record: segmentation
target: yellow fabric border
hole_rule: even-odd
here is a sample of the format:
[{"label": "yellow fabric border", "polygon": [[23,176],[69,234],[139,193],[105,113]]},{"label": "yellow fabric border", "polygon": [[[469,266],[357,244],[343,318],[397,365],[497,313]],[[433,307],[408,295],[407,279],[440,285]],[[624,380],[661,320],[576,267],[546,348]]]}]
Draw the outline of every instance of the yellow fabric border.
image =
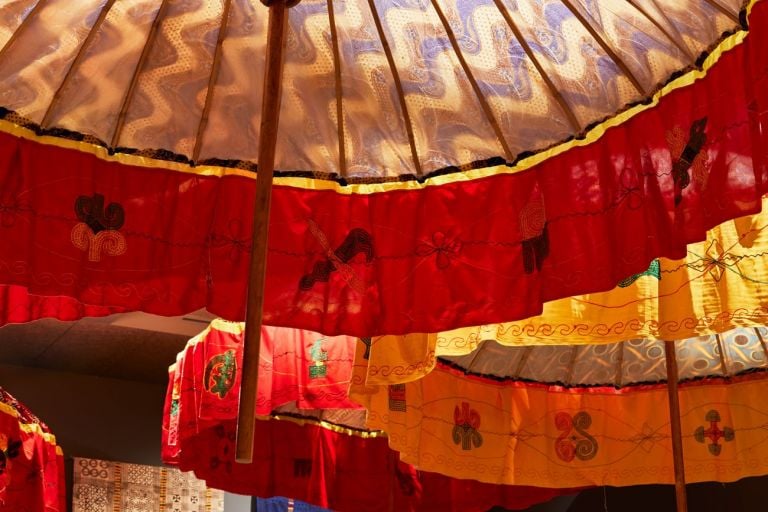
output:
[{"label": "yellow fabric border", "polygon": [[[55,435],[43,431],[39,424],[33,423],[23,423],[19,421],[19,425],[21,430],[26,433],[40,436],[48,443],[56,446],[57,450],[61,450],[57,445],[56,439]],[[10,416],[17,420],[20,420],[20,415],[14,408],[9,405],[4,403],[0,403],[0,412]]]},{"label": "yellow fabric border", "polygon": [[270,415],[256,415],[257,419],[265,421],[273,420],[280,421],[288,421],[296,424],[302,426],[310,425],[319,427],[337,433],[365,438],[387,437],[385,433],[379,430],[363,431],[338,425],[314,418],[301,418],[288,415],[276,414]]},{"label": "yellow fabric border", "polygon": [[[749,31],[741,30],[721,40],[702,63],[701,69],[694,69],[669,82],[650,97],[646,103],[633,106],[594,126],[584,136],[561,143],[519,161],[513,166],[499,165],[430,177],[423,182],[413,181],[365,184],[351,184],[344,186],[330,180],[294,177],[275,177],[273,185],[313,190],[331,190],[340,194],[370,194],[395,190],[412,190],[458,182],[469,181],[492,176],[519,173],[573,148],[589,145],[602,137],[608,129],[621,125],[637,115],[656,106],[663,97],[678,89],[689,86],[705,76],[724,54],[743,43]],[[193,167],[189,164],[155,159],[142,156],[122,153],[110,154],[106,148],[88,142],[76,141],[49,135],[38,135],[32,130],[8,121],[0,120],[0,131],[25,139],[52,146],[75,150],[93,155],[102,160],[140,167],[164,169],[204,176],[239,176],[255,179],[254,173],[240,169],[208,165]],[[750,14],[757,0],[750,0],[746,7],[747,18]]]},{"label": "yellow fabric border", "polygon": [[[492,484],[529,485],[558,488],[597,485],[622,486],[674,482],[667,390],[662,384],[625,392],[606,388],[573,391],[558,386],[510,385],[473,379],[447,371],[435,371],[424,379],[404,385],[404,403],[393,409],[385,385],[368,391],[369,410],[368,427],[386,430],[391,448],[400,452],[403,461],[426,471],[437,471],[455,478],[469,478]],[[689,483],[708,481],[728,482],[768,473],[768,412],[764,398],[768,374],[762,373],[727,379],[719,379],[683,384],[679,391],[686,478]]]}]

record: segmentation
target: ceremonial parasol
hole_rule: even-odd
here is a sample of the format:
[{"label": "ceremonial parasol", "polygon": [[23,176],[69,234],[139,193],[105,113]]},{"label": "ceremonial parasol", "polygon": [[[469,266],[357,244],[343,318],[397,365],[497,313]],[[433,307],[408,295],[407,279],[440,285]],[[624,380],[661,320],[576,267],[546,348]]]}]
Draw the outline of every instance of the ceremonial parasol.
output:
[{"label": "ceremonial parasol", "polygon": [[765,133],[762,119],[768,97],[768,10],[763,3],[717,0],[596,2],[561,0],[542,2],[483,1],[307,0],[289,9],[283,0],[264,8],[249,0],[183,2],[170,0],[21,0],[3,5],[0,29],[0,106],[4,107],[0,138],[0,283],[19,286],[36,297],[70,296],[80,302],[83,312],[120,308],[173,315],[205,306],[227,318],[242,319],[249,294],[239,458],[249,459],[262,311],[268,324],[363,336],[437,331],[536,315],[544,301],[611,288],[621,278],[644,271],[653,257],[683,257],[685,246],[722,221],[757,211],[765,188]]},{"label": "ceremonial parasol", "polygon": [[0,387],[0,509],[21,512],[36,512],[42,510],[49,512],[66,512],[66,493],[63,455],[48,427],[24,406]]},{"label": "ceremonial parasol", "polygon": [[[689,245],[687,258],[675,261],[662,258],[653,261],[646,271],[621,280],[614,290],[556,301],[546,305],[542,315],[521,321],[487,325],[433,334],[365,338],[356,384],[395,386],[417,379],[433,371],[440,356],[457,356],[470,365],[482,352],[475,349],[483,342],[493,341],[508,345],[528,345],[524,350],[495,350],[500,365],[517,364],[517,377],[536,382],[547,379],[545,368],[539,367],[532,373],[522,374],[530,354],[548,354],[547,347],[533,347],[537,345],[569,344],[566,352],[548,352],[566,358],[553,360],[574,365],[577,360],[597,372],[605,370],[605,362],[591,357],[591,350],[607,352],[617,360],[618,367],[606,369],[614,376],[613,384],[617,386],[622,382],[622,363],[625,357],[625,344],[619,344],[611,349],[583,345],[619,342],[643,336],[657,345],[653,351],[659,356],[663,339],[665,352],[674,353],[672,339],[703,335],[709,337],[689,343],[690,350],[722,354],[724,361],[729,347],[722,344],[720,334],[736,326],[755,326],[765,322],[768,303],[765,284],[768,271],[765,267],[767,214],[763,213],[729,221],[709,231],[704,242]],[[680,440],[680,412],[677,407],[676,379],[671,379],[668,391],[673,441]],[[676,473],[679,499],[684,499],[683,459],[681,443],[675,447]],[[712,340],[717,340],[717,347],[708,346]],[[676,370],[671,366],[667,369],[674,375]]]},{"label": "ceremonial parasol", "polygon": [[[715,481],[727,482],[768,472],[768,454],[765,447],[768,414],[763,401],[768,365],[767,328],[758,327],[673,342],[641,339],[603,345],[504,347],[493,341],[482,342],[477,350],[467,355],[441,358],[427,376],[403,384],[365,384],[364,350],[361,346],[351,395],[369,409],[368,427],[386,431],[392,448],[400,452],[402,460],[429,471],[438,469],[446,475],[498,484],[562,486],[611,485],[616,486],[677,482],[679,470],[688,482]],[[661,413],[669,400],[679,399],[678,426],[671,415]],[[681,443],[682,453],[673,448],[676,442]]]},{"label": "ceremonial parasol", "polygon": [[339,510],[438,510],[485,511],[496,505],[518,509],[547,500],[557,495],[574,493],[575,489],[549,489],[532,486],[493,485],[421,471],[399,461],[398,454],[390,449],[382,432],[365,429],[365,412],[347,399],[356,339],[346,337],[331,338],[313,333],[287,329],[264,328],[263,339],[268,350],[262,352],[258,402],[260,418],[256,423],[257,446],[253,463],[236,465],[234,447],[243,332],[243,325],[216,320],[199,336],[192,339],[171,368],[163,425],[163,460],[186,471],[192,471],[211,486],[237,493],[260,496],[283,495]]}]

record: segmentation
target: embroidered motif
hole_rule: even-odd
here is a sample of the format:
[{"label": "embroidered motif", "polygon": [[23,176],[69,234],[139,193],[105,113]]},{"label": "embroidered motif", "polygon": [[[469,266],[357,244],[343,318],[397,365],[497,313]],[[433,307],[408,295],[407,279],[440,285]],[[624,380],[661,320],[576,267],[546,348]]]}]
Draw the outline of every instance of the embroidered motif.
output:
[{"label": "embroidered motif", "polygon": [[730,427],[725,427],[721,430],[718,425],[721,420],[721,416],[717,410],[710,410],[705,417],[705,421],[710,422],[709,429],[701,426],[694,431],[694,438],[701,443],[705,443],[707,439],[710,441],[707,445],[709,452],[714,456],[719,456],[722,450],[722,445],[718,443],[721,438],[728,442],[733,441],[735,437],[735,431]]},{"label": "embroidered motif", "polygon": [[237,366],[234,350],[229,350],[224,353],[213,356],[207,363],[204,373],[204,386],[207,391],[223,399],[232,388],[234,384],[237,372]]},{"label": "embroidered motif", "polygon": [[478,448],[482,446],[483,440],[482,436],[478,430],[481,422],[479,413],[475,410],[470,408],[469,402],[462,402],[461,406],[457,405],[454,411],[454,420],[455,424],[453,428],[452,437],[455,444],[461,444],[462,450],[469,450],[473,447]]},{"label": "embroidered motif", "polygon": [[365,351],[363,355],[363,359],[365,360],[369,360],[372,342],[372,338],[368,337],[363,337],[365,338],[359,338],[361,342],[366,346]]},{"label": "embroidered motif", "polygon": [[100,262],[103,253],[112,256],[118,256],[125,253],[127,246],[125,238],[118,230],[124,225],[124,211],[121,205],[115,203],[111,203],[105,207],[104,202],[104,196],[100,194],[95,194],[91,197],[79,196],[75,202],[75,213],[81,222],[75,225],[71,232],[71,240],[74,246],[83,251],[87,251],[89,262]]},{"label": "embroidered motif", "polygon": [[328,282],[332,273],[336,271],[340,273],[351,288],[360,293],[364,293],[365,286],[355,272],[347,263],[359,254],[364,254],[366,263],[371,263],[374,256],[374,249],[373,240],[370,234],[362,228],[352,229],[339,247],[334,250],[331,249],[329,241],[318,225],[310,218],[309,223],[309,229],[323,248],[326,254],[326,260],[315,263],[312,272],[303,276],[299,283],[299,289],[306,291],[312,289],[317,282]]},{"label": "embroidered motif", "polygon": [[449,267],[453,259],[457,257],[462,247],[461,241],[449,238],[442,232],[437,232],[433,233],[431,242],[422,241],[416,248],[416,252],[419,256],[428,257],[435,254],[435,263],[438,269],[443,270]]},{"label": "embroidered motif", "polygon": [[699,157],[707,139],[705,132],[708,118],[704,117],[693,122],[690,127],[688,135],[686,140],[681,127],[676,127],[667,134],[667,140],[674,159],[678,153],[679,155],[673,164],[672,173],[674,185],[674,203],[676,207],[683,200],[682,193],[691,183],[690,171],[693,170],[693,177],[701,187],[706,186],[710,163]]},{"label": "embroidered motif", "polygon": [[0,433],[0,475],[5,473],[7,469],[9,469],[11,460],[19,456],[22,443],[21,441],[15,441]]},{"label": "embroidered motif", "polygon": [[522,255],[525,274],[530,274],[537,270],[541,270],[544,259],[549,256],[549,241],[544,200],[536,186],[530,201],[519,212],[519,222],[522,239]]},{"label": "embroidered motif", "polygon": [[388,386],[388,395],[389,411],[406,412],[406,388],[405,384],[394,384]]},{"label": "embroidered motif", "polygon": [[555,450],[558,458],[566,462],[571,462],[575,458],[584,461],[590,460],[596,456],[598,449],[598,444],[595,438],[590,435],[586,430],[591,426],[592,421],[591,416],[586,412],[582,411],[572,416],[565,412],[559,412],[555,417],[555,426],[561,433],[555,442]]},{"label": "embroidered motif", "polygon": [[657,258],[651,261],[651,262],[647,270],[643,272],[636,274],[624,279],[618,283],[618,287],[627,287],[631,285],[640,278],[645,276],[649,276],[654,277],[658,280],[661,280],[661,275],[660,262]]},{"label": "embroidered motif", "polygon": [[315,341],[310,350],[310,356],[313,362],[313,364],[309,366],[309,379],[324,378],[327,374],[327,368],[325,364],[328,358],[326,350],[321,346],[325,338],[321,337]]}]

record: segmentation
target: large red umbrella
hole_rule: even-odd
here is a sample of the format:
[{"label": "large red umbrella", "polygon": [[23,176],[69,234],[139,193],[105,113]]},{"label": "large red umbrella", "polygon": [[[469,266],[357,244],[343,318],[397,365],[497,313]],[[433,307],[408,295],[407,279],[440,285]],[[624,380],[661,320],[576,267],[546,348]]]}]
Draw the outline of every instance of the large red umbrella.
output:
[{"label": "large red umbrella", "polygon": [[28,408],[19,402],[4,389],[0,388],[0,510],[19,512],[66,512],[66,491],[63,455],[48,427],[33,414]]},{"label": "large red umbrella", "polygon": [[0,105],[4,106],[0,138],[0,281],[46,297],[67,295],[84,305],[174,314],[205,306],[227,318],[243,319],[247,287],[249,326],[241,458],[248,458],[262,315],[269,324],[364,336],[436,331],[536,315],[546,300],[611,288],[620,279],[645,270],[655,256],[682,257],[687,244],[721,221],[758,210],[765,187],[766,33],[768,10],[762,3],[717,0],[657,1],[476,1],[306,0],[289,10],[282,0],[266,9],[247,0],[197,2],[105,0],[21,0],[3,7],[0,28]]}]

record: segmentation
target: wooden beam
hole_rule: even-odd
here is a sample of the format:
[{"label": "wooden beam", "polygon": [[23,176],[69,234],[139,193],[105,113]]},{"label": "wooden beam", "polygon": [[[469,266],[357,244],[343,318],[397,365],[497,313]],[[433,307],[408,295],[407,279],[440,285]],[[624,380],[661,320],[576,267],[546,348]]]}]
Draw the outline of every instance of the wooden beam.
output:
[{"label": "wooden beam", "polygon": [[289,6],[285,1],[277,0],[269,4],[268,35],[259,142],[250,271],[244,344],[236,446],[236,461],[240,463],[251,463],[253,455],[255,418],[264,294],[271,192],[281,99],[285,38]]},{"label": "wooden beam", "polygon": [[687,497],[685,483],[684,464],[682,442],[682,435],[678,388],[678,371],[674,341],[665,341],[665,351],[667,374],[667,387],[668,393],[673,455],[677,512],[687,512]]}]

